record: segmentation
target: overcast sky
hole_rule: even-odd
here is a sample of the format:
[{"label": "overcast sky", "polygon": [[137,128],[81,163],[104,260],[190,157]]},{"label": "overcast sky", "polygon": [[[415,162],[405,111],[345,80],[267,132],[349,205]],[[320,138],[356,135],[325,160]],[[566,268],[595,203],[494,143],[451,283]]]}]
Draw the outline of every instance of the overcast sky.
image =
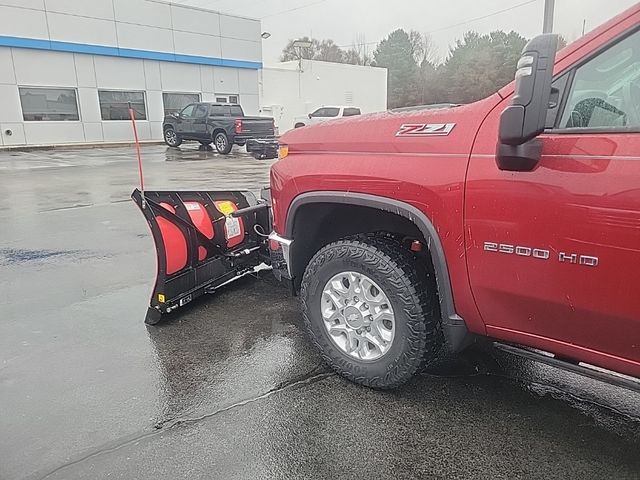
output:
[{"label": "overcast sky", "polygon": [[[363,34],[372,52],[375,48],[375,43],[397,28],[411,29],[430,34],[440,58],[446,57],[449,47],[469,29],[484,33],[499,29],[516,31],[529,38],[541,32],[544,0],[324,0],[174,0],[174,3],[183,3],[223,12],[261,19],[263,31],[269,32],[273,36],[263,42],[263,57],[265,65],[275,63],[288,39],[297,38],[306,35],[321,39],[330,38],[340,45],[350,46],[358,34]],[[606,20],[636,3],[632,0],[556,0],[554,31],[562,34],[570,41],[581,36],[584,20],[587,32]]]}]

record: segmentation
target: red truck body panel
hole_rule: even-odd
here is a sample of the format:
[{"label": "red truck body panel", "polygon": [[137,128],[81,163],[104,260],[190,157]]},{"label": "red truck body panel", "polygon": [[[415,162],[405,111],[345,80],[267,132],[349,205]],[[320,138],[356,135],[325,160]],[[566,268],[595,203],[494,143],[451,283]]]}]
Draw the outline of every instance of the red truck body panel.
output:
[{"label": "red truck body panel", "polygon": [[[465,320],[472,331],[483,335],[486,331],[475,306],[469,285],[464,251],[463,210],[464,180],[472,145],[479,125],[486,114],[500,102],[500,97],[495,95],[475,104],[455,108],[408,114],[385,114],[360,117],[354,120],[340,120],[291,131],[282,140],[290,145],[290,155],[272,166],[271,179],[275,230],[280,232],[290,204],[297,195],[315,191],[344,191],[370,194],[400,200],[416,207],[430,219],[439,235],[445,253],[457,311]],[[416,137],[395,137],[402,124],[426,123],[427,118],[430,123],[457,123],[448,136]]]},{"label": "red truck body panel", "polygon": [[[602,136],[578,134],[543,134],[543,157],[534,172],[500,172],[494,162],[495,141],[500,107],[488,117],[482,127],[471,157],[466,185],[465,223],[466,227],[467,263],[475,297],[489,335],[531,345],[618,371],[638,374],[640,370],[640,299],[637,294],[640,276],[640,134],[633,133]],[[493,254],[484,250],[484,241],[523,247],[520,254]],[[599,258],[597,267],[570,263],[573,254],[579,261],[581,256]],[[548,261],[527,254],[534,247],[551,253]],[[558,261],[560,253],[566,253],[564,262]]]},{"label": "red truck body panel", "polygon": [[[543,133],[543,155],[533,172],[508,172],[497,169],[495,156],[500,114],[510,102],[514,87],[512,83],[484,100],[465,106],[436,110],[368,115],[290,131],[280,139],[289,146],[289,156],[275,163],[271,172],[274,230],[282,235],[290,204],[298,196],[307,192],[330,191],[357,192],[403,201],[419,209],[433,223],[444,249],[456,311],[471,332],[548,350],[559,355],[640,377],[640,298],[637,294],[640,277],[640,133]],[[640,4],[623,13],[557,54],[555,74],[561,74],[640,22]],[[513,253],[487,251],[486,243],[511,246]],[[533,250],[549,252],[549,259],[535,258]]]}]

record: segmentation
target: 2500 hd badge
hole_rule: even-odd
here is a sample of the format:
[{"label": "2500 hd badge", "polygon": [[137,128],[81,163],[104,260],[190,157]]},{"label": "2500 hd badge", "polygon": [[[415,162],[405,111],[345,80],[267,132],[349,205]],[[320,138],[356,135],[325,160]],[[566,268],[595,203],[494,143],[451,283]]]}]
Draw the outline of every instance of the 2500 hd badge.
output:
[{"label": "2500 hd badge", "polygon": [[[546,260],[550,259],[550,251],[548,250],[523,246],[490,242],[484,242],[484,250],[490,252],[494,252],[506,254],[513,254],[525,257],[531,257]],[[599,262],[599,257],[563,252],[558,252],[558,262],[565,263],[576,264],[593,267],[597,266]]]}]

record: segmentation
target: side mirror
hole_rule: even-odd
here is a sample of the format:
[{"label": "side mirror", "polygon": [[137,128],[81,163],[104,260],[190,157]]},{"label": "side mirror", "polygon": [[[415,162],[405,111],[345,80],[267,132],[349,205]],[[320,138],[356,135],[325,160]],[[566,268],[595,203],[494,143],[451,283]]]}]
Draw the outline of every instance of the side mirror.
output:
[{"label": "side mirror", "polygon": [[499,135],[496,158],[499,169],[513,171],[530,171],[536,166],[540,158],[542,146],[535,138],[544,131],[547,112],[551,96],[551,85],[558,40],[557,34],[544,34],[531,39],[524,48],[521,58],[518,62],[515,77],[515,91],[511,105],[504,110],[500,118]]},{"label": "side mirror", "polygon": [[312,119],[313,118],[312,113],[309,113],[308,116],[309,119]]}]

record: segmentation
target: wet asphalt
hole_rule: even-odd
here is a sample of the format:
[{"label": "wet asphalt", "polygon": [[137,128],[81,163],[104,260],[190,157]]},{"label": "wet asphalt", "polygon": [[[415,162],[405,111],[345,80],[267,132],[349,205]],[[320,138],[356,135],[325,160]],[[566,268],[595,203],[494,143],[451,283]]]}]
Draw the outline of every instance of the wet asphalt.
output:
[{"label": "wet asphalt", "polygon": [[[302,332],[296,300],[266,272],[241,280],[195,302],[157,327],[145,327],[143,320],[155,270],[153,247],[145,222],[128,196],[138,183],[134,151],[130,148],[0,153],[0,479],[49,479],[460,478],[640,478],[640,395],[494,351],[489,344],[480,343],[457,358],[426,372],[401,389],[385,393],[356,386],[329,372]],[[238,152],[225,158],[187,144],[180,150],[156,146],[143,147],[147,189],[248,189],[256,191],[268,181],[269,162],[259,161]]]}]

